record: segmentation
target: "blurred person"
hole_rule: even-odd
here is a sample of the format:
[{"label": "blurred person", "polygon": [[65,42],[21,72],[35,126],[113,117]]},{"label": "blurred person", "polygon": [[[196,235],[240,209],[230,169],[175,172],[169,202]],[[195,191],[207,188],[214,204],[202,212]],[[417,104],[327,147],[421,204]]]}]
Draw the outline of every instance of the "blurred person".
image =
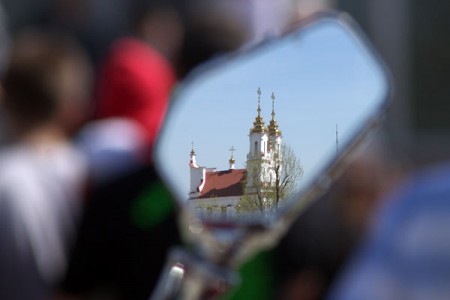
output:
[{"label": "blurred person", "polygon": [[[9,62],[10,46],[10,36],[6,26],[6,15],[3,8],[2,4],[0,4],[0,79],[1,79]],[[4,123],[3,110],[0,104],[0,146],[4,141],[5,136],[4,129]],[[0,99],[2,95],[1,88],[0,91]]]},{"label": "blurred person", "polygon": [[447,225],[450,215],[449,199],[450,195],[450,167],[447,161],[425,167],[418,170],[410,170],[403,180],[377,203],[376,207],[367,217],[368,229],[365,233],[328,291],[327,299],[447,299],[450,295],[450,289],[448,283],[450,279],[450,232]]},{"label": "blurred person", "polygon": [[80,204],[80,200],[86,174],[86,165],[83,157],[69,142],[68,135],[79,123],[88,93],[90,72],[88,63],[81,49],[67,37],[56,33],[44,32],[30,29],[19,34],[13,44],[10,63],[1,83],[3,94],[0,102],[5,112],[7,131],[7,143],[0,151],[0,299],[43,299],[49,295],[49,291],[64,273],[67,262],[67,251],[75,226]]},{"label": "blurred person", "polygon": [[63,29],[76,37],[82,44],[87,51],[90,58],[96,67],[105,54],[109,46],[118,38],[128,33],[129,29],[128,11],[133,1],[115,0],[47,0],[49,11],[50,22],[55,26]]},{"label": "blurred person", "polygon": [[151,149],[166,111],[170,91],[176,81],[176,75],[172,64],[181,46],[182,27],[180,17],[179,7],[176,0],[166,1],[151,1],[135,0],[135,26],[134,35],[121,38],[114,43],[102,65],[100,70],[96,95],[96,106],[95,117],[98,121],[88,125],[82,132],[79,139],[80,148],[89,155],[93,180],[104,181],[146,162],[151,156]]},{"label": "blurred person", "polygon": [[306,18],[318,12],[329,10],[335,7],[336,0],[289,0],[293,3],[290,13],[290,21],[294,23],[304,18]]},{"label": "blurred person", "polygon": [[338,280],[330,293],[330,299],[447,299],[450,295],[450,289],[448,283],[450,279],[450,243],[448,222],[450,215],[450,208],[449,204],[450,190],[449,180],[450,173],[448,163],[428,168],[411,176],[393,193],[386,200],[379,208],[372,218],[372,228]]},{"label": "blurred person", "polygon": [[154,169],[151,156],[152,148],[165,114],[170,94],[176,82],[200,63],[216,55],[238,48],[246,40],[244,20],[236,18],[223,8],[223,1],[194,1],[180,0],[162,1],[158,0],[148,1],[134,0],[132,10],[136,26],[134,34],[120,39],[111,47],[99,74],[95,120],[87,125],[81,132],[78,141],[80,148],[88,156],[92,178],[91,186],[77,239],[72,253],[68,271],[61,285],[58,297],[103,297],[116,299],[148,299],[164,265],[169,248],[180,243],[179,231],[177,227],[175,203]]},{"label": "blurred person", "polygon": [[6,15],[3,7],[0,3],[0,79],[2,75],[3,75],[8,64],[9,59],[10,45],[10,38],[9,33],[6,26]]},{"label": "blurred person", "polygon": [[38,1],[30,0],[1,0],[8,18],[7,21],[9,30],[14,34],[24,29],[34,26],[43,26],[57,28],[69,34],[81,44],[86,51],[89,59],[96,65],[99,59],[112,40],[125,33],[127,29],[126,25],[127,21],[122,18],[123,13],[127,8],[127,1],[117,0],[42,0]]},{"label": "blurred person", "polygon": [[387,119],[390,146],[398,153],[396,159],[409,161],[411,168],[407,178],[377,208],[371,218],[371,227],[338,279],[329,295],[329,299],[446,299],[450,298],[449,281],[449,237],[447,224],[450,214],[448,206],[449,192],[448,172],[450,131],[448,79],[450,75],[450,61],[448,57],[450,41],[448,34],[450,26],[448,15],[450,3],[440,1],[423,2],[417,1],[341,1],[341,6],[352,13],[362,25],[384,58],[391,71],[395,89],[391,109]]},{"label": "blurred person", "polygon": [[185,76],[187,72],[199,63],[214,55],[237,48],[246,37],[243,21],[230,14],[221,2],[213,2],[178,0],[163,1],[159,0],[135,0],[130,3],[134,24],[133,34],[119,39],[113,44],[101,67],[98,79],[94,119],[98,121],[90,123],[80,135],[79,145],[89,157],[93,180],[104,181],[145,163],[152,158],[152,148],[165,115],[171,91],[179,78]]},{"label": "blurred person", "polygon": [[400,181],[403,175],[403,167],[392,161],[383,141],[379,139],[372,139],[350,158],[349,166],[340,177],[323,196],[318,199],[300,215],[276,248],[276,271],[279,275],[278,288],[278,299],[323,299],[331,285],[358,243],[365,235],[370,225],[368,220],[379,203],[381,197],[394,189],[396,183]]}]

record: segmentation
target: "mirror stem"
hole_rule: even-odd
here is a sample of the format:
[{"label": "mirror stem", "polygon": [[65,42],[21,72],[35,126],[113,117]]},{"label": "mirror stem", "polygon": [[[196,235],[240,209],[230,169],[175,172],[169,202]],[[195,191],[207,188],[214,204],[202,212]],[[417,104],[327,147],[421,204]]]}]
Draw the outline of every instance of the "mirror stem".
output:
[{"label": "mirror stem", "polygon": [[169,254],[168,259],[156,288],[149,300],[167,300],[180,299],[187,300],[210,299],[214,299],[225,293],[238,284],[238,276],[234,271],[213,265],[203,258],[196,256],[182,248],[174,248]]}]

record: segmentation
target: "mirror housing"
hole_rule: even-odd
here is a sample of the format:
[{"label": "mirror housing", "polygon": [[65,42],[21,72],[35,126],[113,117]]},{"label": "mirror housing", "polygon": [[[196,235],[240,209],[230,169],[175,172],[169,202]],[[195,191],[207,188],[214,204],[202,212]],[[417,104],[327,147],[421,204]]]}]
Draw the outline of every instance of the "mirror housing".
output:
[{"label": "mirror housing", "polygon": [[[390,92],[390,81],[383,64],[347,14],[333,13],[319,13],[304,21],[285,34],[255,47],[201,67],[174,91],[172,102],[156,148],[154,161],[158,170],[177,200],[181,211],[181,228],[187,241],[196,246],[206,258],[221,265],[236,266],[257,249],[273,245],[306,205],[323,193],[345,168],[349,157],[365,138],[379,126],[387,109]],[[200,160],[208,166],[201,167]]]}]

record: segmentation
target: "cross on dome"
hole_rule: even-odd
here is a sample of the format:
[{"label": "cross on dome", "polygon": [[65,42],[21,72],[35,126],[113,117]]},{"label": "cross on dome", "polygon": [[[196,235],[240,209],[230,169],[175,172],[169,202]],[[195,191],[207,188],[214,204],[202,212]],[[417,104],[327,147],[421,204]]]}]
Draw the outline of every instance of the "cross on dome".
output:
[{"label": "cross on dome", "polygon": [[233,147],[235,146],[230,146],[232,147],[228,150],[231,152],[231,159],[233,159],[233,155],[235,150],[237,150]]},{"label": "cross on dome", "polygon": [[258,114],[253,123],[253,128],[251,128],[250,132],[259,133],[265,133],[267,130],[265,126],[265,124],[261,115],[260,99],[261,91],[259,86],[257,92],[258,96],[258,106],[257,110]]},{"label": "cross on dome", "polygon": [[272,112],[271,114],[272,118],[269,124],[268,129],[270,135],[280,136],[281,135],[281,131],[279,130],[277,122],[275,119],[275,109],[274,105],[275,101],[275,95],[273,91],[271,96],[272,100]]},{"label": "cross on dome", "polygon": [[192,155],[190,156],[195,155],[194,144],[193,140],[191,144],[192,144],[191,152],[189,153]]},{"label": "cross on dome", "polygon": [[233,147],[235,146],[230,146],[232,147],[228,150],[231,152],[231,156],[229,160],[230,168],[230,169],[234,169],[234,165],[235,161],[234,156],[234,151],[237,150]]}]

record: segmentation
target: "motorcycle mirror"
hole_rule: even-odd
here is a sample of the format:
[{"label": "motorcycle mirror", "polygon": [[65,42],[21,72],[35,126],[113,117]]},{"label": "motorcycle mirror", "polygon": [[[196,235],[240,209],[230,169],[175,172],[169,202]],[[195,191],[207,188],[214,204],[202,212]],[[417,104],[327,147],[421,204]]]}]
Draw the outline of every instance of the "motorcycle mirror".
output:
[{"label": "motorcycle mirror", "polygon": [[246,51],[201,68],[176,89],[156,148],[154,161],[162,176],[182,208],[191,213],[204,224],[217,224],[256,223],[263,224],[294,216],[335,178],[345,165],[346,158],[367,134],[377,125],[385,110],[389,91],[389,82],[382,64],[365,40],[344,14],[329,14],[306,21],[289,33]]}]

